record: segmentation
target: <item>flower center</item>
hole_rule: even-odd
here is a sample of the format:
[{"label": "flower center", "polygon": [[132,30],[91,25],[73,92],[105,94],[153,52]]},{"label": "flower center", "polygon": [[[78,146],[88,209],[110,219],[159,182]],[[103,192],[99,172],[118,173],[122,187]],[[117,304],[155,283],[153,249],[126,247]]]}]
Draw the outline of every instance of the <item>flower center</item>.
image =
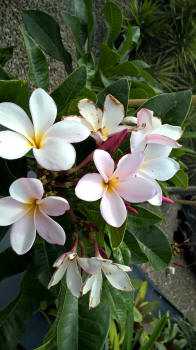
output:
[{"label": "flower center", "polygon": [[119,177],[115,176],[117,177],[112,177],[112,178],[107,181],[109,182],[103,181],[103,185],[106,189],[107,187],[107,191],[112,192],[113,192],[114,189],[118,189],[118,183]]}]

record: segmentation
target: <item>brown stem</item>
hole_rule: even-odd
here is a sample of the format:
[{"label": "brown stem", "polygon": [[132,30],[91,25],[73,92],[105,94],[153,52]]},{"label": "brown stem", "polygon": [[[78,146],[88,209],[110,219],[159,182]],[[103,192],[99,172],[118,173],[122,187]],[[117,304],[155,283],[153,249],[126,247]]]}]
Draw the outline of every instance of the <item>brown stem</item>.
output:
[{"label": "brown stem", "polygon": [[176,203],[188,205],[191,205],[196,206],[196,201],[186,200],[179,200],[177,199],[173,201]]}]

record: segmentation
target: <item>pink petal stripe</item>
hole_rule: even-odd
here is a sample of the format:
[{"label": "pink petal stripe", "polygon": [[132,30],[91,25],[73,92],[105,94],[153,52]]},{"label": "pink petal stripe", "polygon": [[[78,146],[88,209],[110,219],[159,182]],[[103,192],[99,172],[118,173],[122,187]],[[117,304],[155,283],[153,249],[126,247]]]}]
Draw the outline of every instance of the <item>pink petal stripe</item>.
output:
[{"label": "pink petal stripe", "polygon": [[168,137],[162,135],[156,134],[150,134],[146,136],[146,143],[149,144],[154,143],[161,144],[172,147],[173,148],[178,148],[182,146],[174,140]]}]

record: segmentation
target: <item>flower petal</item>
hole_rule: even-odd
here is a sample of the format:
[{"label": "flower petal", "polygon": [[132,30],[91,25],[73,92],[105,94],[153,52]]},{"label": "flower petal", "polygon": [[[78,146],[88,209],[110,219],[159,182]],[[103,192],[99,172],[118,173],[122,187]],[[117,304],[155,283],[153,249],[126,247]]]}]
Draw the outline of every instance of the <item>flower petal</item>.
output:
[{"label": "flower petal", "polygon": [[153,132],[153,134],[159,134],[170,138],[174,140],[177,140],[182,136],[183,132],[182,128],[178,126],[175,126],[167,124],[163,124],[156,128]]},{"label": "flower petal", "polygon": [[152,123],[153,111],[150,110],[145,108],[142,108],[137,114],[137,122],[138,126],[142,126],[147,129],[152,129]]},{"label": "flower petal", "polygon": [[126,272],[122,271],[119,267],[113,264],[104,264],[103,262],[102,270],[110,283],[113,287],[120,290],[129,292],[134,290],[132,286],[131,281]]},{"label": "flower petal", "polygon": [[137,152],[144,151],[146,144],[146,133],[142,130],[138,131],[133,131],[131,135],[130,142],[131,152],[133,153]]},{"label": "flower petal", "polygon": [[148,144],[144,152],[145,156],[145,161],[148,160],[159,158],[164,158],[168,157],[172,149],[173,148],[168,146],[157,144]]},{"label": "flower petal", "polygon": [[101,271],[92,277],[94,277],[94,279],[91,290],[89,300],[89,309],[94,308],[99,305],[101,297],[102,288],[103,278],[102,280],[102,275]]},{"label": "flower petal", "polygon": [[39,206],[44,213],[51,216],[56,216],[63,215],[66,211],[70,209],[70,208],[69,204],[67,200],[61,197],[53,196],[48,196],[40,201]]},{"label": "flower petal", "polygon": [[32,144],[23,136],[15,132],[9,131],[3,131],[1,132],[0,133],[0,157],[7,159],[17,159],[22,157],[32,148]]},{"label": "flower petal", "polygon": [[67,270],[66,276],[66,280],[67,286],[68,288],[75,297],[79,297],[82,284],[82,280],[80,272],[79,272],[76,260],[74,261],[69,263]]},{"label": "flower petal", "polygon": [[113,179],[114,177],[123,178],[127,178],[127,177],[135,175],[140,168],[143,162],[144,158],[144,152],[135,152],[137,153],[128,154],[122,157],[119,161],[116,169],[113,175]]},{"label": "flower petal", "polygon": [[129,124],[130,123],[137,124],[137,117],[132,116],[128,116],[124,118],[123,117],[122,123],[125,124],[123,123]]},{"label": "flower petal", "polygon": [[56,118],[57,113],[57,109],[56,105],[54,101],[43,89],[39,88],[35,90],[34,90],[30,98],[29,104],[32,117],[35,131],[35,136],[36,138],[40,138],[45,132],[54,122]]},{"label": "flower petal", "polygon": [[81,123],[80,123],[76,120],[70,120],[66,118],[64,120],[54,124],[47,130],[44,136],[45,137],[50,137],[61,138],[65,140],[66,142],[71,143],[75,143],[80,142],[86,139],[90,134],[90,130],[85,126]]},{"label": "flower petal", "polygon": [[82,269],[90,274],[95,274],[101,269],[102,263],[102,262],[96,259],[90,258],[78,258],[78,262]]},{"label": "flower petal", "polygon": [[28,203],[32,204],[32,200],[37,199],[41,199],[44,191],[42,183],[39,179],[31,178],[19,178],[12,183],[9,190],[11,197],[16,200],[23,203]]},{"label": "flower petal", "polygon": [[0,103],[0,124],[7,128],[8,128],[17,132],[23,135],[29,139],[30,140],[35,137],[34,136],[34,130],[33,125],[29,118],[23,109],[17,105],[13,103],[9,102],[3,102],[5,103]]},{"label": "flower petal", "polygon": [[19,220],[30,210],[29,205],[24,205],[10,197],[5,197],[0,199],[0,226],[5,226],[10,225]]},{"label": "flower petal", "polygon": [[94,282],[96,278],[96,275],[89,275],[83,284],[81,290],[81,294],[82,296],[88,293],[91,289]]},{"label": "flower petal", "polygon": [[140,177],[134,177],[126,180],[119,181],[117,190],[119,195],[124,199],[130,202],[135,203],[147,201],[156,195],[156,190],[152,182],[149,181]]},{"label": "flower petal", "polygon": [[61,139],[55,138],[46,138],[43,143],[43,147],[39,149],[33,148],[33,152],[36,159],[39,164],[44,168],[50,170],[56,171],[67,170],[71,168],[75,162],[76,154],[74,147],[70,144]]},{"label": "flower petal", "polygon": [[149,180],[153,185],[156,190],[157,194],[155,196],[148,200],[149,203],[153,205],[160,206],[161,206],[162,202],[162,190],[160,186],[157,181],[151,178],[145,173],[141,171],[140,170],[139,176],[140,176],[145,179]]},{"label": "flower petal", "polygon": [[117,266],[119,269],[125,272],[131,272],[132,270],[130,267],[125,265],[114,263],[113,265]]},{"label": "flower petal", "polygon": [[53,244],[64,245],[65,241],[65,233],[62,227],[57,223],[38,208],[36,210],[35,219],[35,223],[37,231],[41,237],[47,241],[48,242]]},{"label": "flower petal", "polygon": [[105,192],[101,201],[100,206],[101,213],[105,221],[110,225],[115,227],[119,227],[123,224],[126,219],[127,213],[125,205],[123,201],[120,197],[118,193],[109,190]]},{"label": "flower petal", "polygon": [[78,102],[78,108],[80,112],[80,113],[87,122],[91,125],[92,131],[96,132],[100,127],[101,126],[100,123],[102,119],[102,111],[91,101],[87,99],[83,99]]},{"label": "flower petal", "polygon": [[161,118],[157,117],[152,117],[152,125],[153,129],[157,128],[162,125],[162,123]]},{"label": "flower petal", "polygon": [[150,134],[146,136],[146,142],[147,144],[151,144],[152,143],[165,145],[174,148],[178,148],[182,146],[176,142],[176,141],[171,138],[158,134]]},{"label": "flower petal", "polygon": [[90,201],[95,201],[101,198],[105,192],[105,188],[103,184],[103,180],[100,174],[94,173],[90,174],[87,174],[82,177],[77,184],[75,189],[75,193],[77,197],[83,200]]},{"label": "flower petal", "polygon": [[34,219],[34,209],[30,211],[24,216],[19,220],[13,224],[11,229],[10,238],[11,245],[13,249],[16,253],[20,255],[24,254],[30,250],[35,240],[36,235],[36,231]]},{"label": "flower petal", "polygon": [[51,279],[48,285],[48,289],[53,286],[57,284],[58,284],[58,283],[63,277],[65,273],[68,266],[68,262],[66,261],[64,261],[56,270],[53,274]]},{"label": "flower petal", "polygon": [[114,170],[114,162],[112,158],[109,153],[103,150],[95,150],[94,152],[93,159],[96,167],[99,172],[105,181],[107,182],[108,180],[112,175]]},{"label": "flower petal", "polygon": [[104,110],[103,114],[102,125],[101,124],[102,131],[105,136],[109,135],[112,129],[117,126],[122,122],[124,115],[124,107],[122,103],[121,103],[115,98],[111,95],[107,95],[105,99],[104,106]]},{"label": "flower petal", "polygon": [[142,167],[142,171],[146,173],[149,177],[162,181],[165,181],[169,179],[174,176],[177,171],[178,171],[180,167],[178,163],[174,159],[170,158],[166,157],[168,158],[158,158],[145,161]]}]

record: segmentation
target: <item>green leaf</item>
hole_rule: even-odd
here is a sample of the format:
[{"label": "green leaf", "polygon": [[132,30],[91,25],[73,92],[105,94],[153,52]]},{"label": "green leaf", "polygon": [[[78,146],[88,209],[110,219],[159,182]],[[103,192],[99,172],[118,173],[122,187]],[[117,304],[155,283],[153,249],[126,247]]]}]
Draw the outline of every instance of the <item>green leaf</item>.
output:
[{"label": "green leaf", "polygon": [[63,10],[62,15],[67,25],[68,26],[72,33],[75,44],[78,51],[81,56],[86,52],[85,47],[86,37],[82,32],[81,25],[79,20],[76,16],[69,13]]},{"label": "green leaf", "polygon": [[121,264],[129,266],[130,265],[131,255],[130,251],[125,242],[121,242],[121,243],[118,248],[113,249],[113,254],[115,261]]},{"label": "green leaf", "polygon": [[118,50],[118,53],[122,56],[123,56],[128,52],[129,52],[131,46],[132,40],[132,28],[130,24],[128,24],[127,29],[127,33],[122,36],[124,36],[124,40],[120,46]]},{"label": "green leaf", "polygon": [[10,80],[10,76],[0,65],[0,80]]},{"label": "green leaf", "polygon": [[44,88],[47,92],[49,84],[48,66],[46,58],[43,52],[30,36],[21,28],[21,30],[20,28],[22,34],[28,58],[29,66],[29,79],[34,86],[38,88],[39,87]]},{"label": "green leaf", "polygon": [[131,315],[127,313],[128,314],[127,316],[127,320],[125,330],[125,335],[124,340],[122,346],[122,350],[130,350],[132,349],[131,345],[132,343],[133,331],[133,327],[134,323],[133,312]]},{"label": "green leaf", "polygon": [[22,80],[18,80],[2,81],[1,79],[0,84],[0,102],[12,102],[18,105],[22,108],[27,112],[29,111],[29,91],[28,86],[26,81]]},{"label": "green leaf", "polygon": [[154,115],[162,118],[163,119],[163,123],[166,123],[174,125],[182,125],[185,120],[188,114],[191,104],[191,97],[192,95],[190,90],[185,90],[187,91],[183,91],[172,93],[166,93],[153,97],[142,105],[139,109],[144,108],[150,109],[150,110],[154,111]]},{"label": "green leaf", "polygon": [[35,10],[24,10],[22,14],[23,21],[28,32],[45,52],[57,60],[62,61],[64,65],[67,72],[70,73],[72,72],[72,59],[70,54],[63,45],[60,33],[60,28],[57,22],[49,15],[41,11]]},{"label": "green leaf", "polygon": [[187,189],[188,185],[188,175],[183,171],[185,170],[180,169],[170,180],[171,182],[177,186],[182,188]]},{"label": "green leaf", "polygon": [[133,307],[133,312],[134,322],[138,322],[138,323],[142,322],[143,317],[139,310],[135,307]]},{"label": "green leaf", "polygon": [[127,222],[125,221],[122,225],[122,226],[118,228],[110,226],[111,225],[106,224],[105,229],[107,234],[108,234],[112,248],[116,248],[120,245],[123,240],[126,228],[126,226]]},{"label": "green leaf", "polygon": [[74,350],[78,350],[78,299],[72,295],[70,291],[67,289],[65,294],[64,303],[59,322],[57,328],[57,341],[58,349],[61,350],[70,349]]},{"label": "green leaf", "polygon": [[135,64],[137,67],[145,69],[148,68],[150,68],[150,65],[144,61],[142,60],[132,60],[131,62]]},{"label": "green leaf", "polygon": [[140,350],[147,350],[152,349],[152,347],[155,343],[158,338],[161,334],[164,327],[167,321],[167,315],[164,315],[164,316],[157,324],[152,333],[150,338],[147,342],[147,343],[142,346],[141,346]]},{"label": "green leaf", "polygon": [[107,29],[105,41],[109,47],[113,47],[115,39],[119,36],[121,30],[122,22],[122,14],[120,9],[115,3],[108,1],[110,2],[105,3],[104,7],[103,8],[103,13],[105,17],[106,21],[106,25]]},{"label": "green leaf", "polygon": [[140,36],[140,27],[138,26],[132,26],[132,39],[133,43],[137,44],[139,40]]},{"label": "green leaf", "polygon": [[13,48],[15,47],[9,47],[5,48],[0,48],[0,65],[3,66],[4,66],[6,62],[12,58],[13,54]]},{"label": "green leaf", "polygon": [[95,104],[97,101],[97,97],[95,93],[91,90],[87,88],[82,88],[84,89],[81,89],[76,97],[72,100],[71,100],[67,109],[67,114],[70,115],[78,115],[80,114],[78,108],[78,102],[82,99],[86,98],[94,102]]},{"label": "green leaf", "polygon": [[124,105],[125,111],[125,115],[126,113],[127,108],[128,104],[129,88],[129,86],[127,80],[128,79],[121,79],[117,81],[110,85],[105,89],[98,94],[98,104],[101,108],[103,107],[105,98],[107,94],[111,94],[112,95]]},{"label": "green leaf", "polygon": [[131,88],[130,91],[130,99],[143,99],[148,98],[148,94],[147,93],[143,88]]},{"label": "green leaf", "polygon": [[141,249],[136,239],[130,232],[126,231],[125,238],[126,239],[124,239],[127,245],[130,250],[131,254],[131,259],[130,264],[135,264],[133,265],[144,263],[148,261],[147,257],[146,256]]},{"label": "green leaf", "polygon": [[134,303],[136,307],[139,307],[140,305],[144,300],[147,292],[148,282],[146,281],[144,281],[141,286],[137,294],[135,301],[135,303]]},{"label": "green leaf", "polygon": [[147,314],[158,308],[160,306],[160,302],[159,301],[155,301],[153,302],[149,302],[143,306],[140,306],[140,310],[143,315],[146,314]]},{"label": "green leaf", "polygon": [[[92,54],[93,53],[88,53],[84,55],[78,60],[78,65],[79,67],[83,65],[87,66],[86,67],[87,73],[87,77],[86,86],[87,88],[91,89],[92,82],[94,78],[95,74],[95,63],[94,58]],[[92,89],[91,92],[93,93]]]},{"label": "green leaf", "polygon": [[113,68],[116,64],[120,62],[120,55],[106,45],[104,44],[100,44],[100,56],[98,64],[98,69],[102,71],[104,73],[108,71],[109,70],[113,69]]},{"label": "green leaf", "polygon": [[35,350],[56,350],[56,339],[55,338],[48,341],[39,347],[34,349]]},{"label": "green leaf", "polygon": [[[28,267],[28,263],[30,259],[29,259],[31,255],[28,253],[27,255],[23,256],[19,256],[9,247],[0,254],[0,264],[1,268],[0,273],[0,281],[15,274],[22,272]],[[7,227],[6,229],[5,233],[7,231]]]},{"label": "green leaf", "polygon": [[136,210],[138,211],[138,215],[135,214],[131,212],[128,213],[129,217],[133,224],[137,225],[138,224],[145,225],[143,226],[149,225],[153,225],[161,221],[162,219],[161,217],[151,211],[141,207],[139,207],[137,205]]},{"label": "green leaf", "polygon": [[84,66],[81,66],[81,67],[77,69],[71,74],[68,77],[57,89],[53,91],[51,95],[57,105],[58,115],[59,119],[62,115],[66,115],[66,111],[68,107],[68,103],[78,94],[81,89],[85,87],[86,81],[86,70]]},{"label": "green leaf", "polygon": [[134,76],[138,76],[139,72],[138,68],[132,63],[130,62],[125,62],[116,66],[112,71],[112,76],[117,75]]},{"label": "green leaf", "polygon": [[196,132],[192,131],[194,132],[184,132],[182,136],[182,138],[196,138]]},{"label": "green leaf", "polygon": [[109,330],[110,322],[110,310],[109,306],[103,303],[99,304],[95,309],[89,310],[88,307],[88,295],[87,295],[79,299],[79,333],[78,346],[78,350],[102,350]]},{"label": "green leaf", "polygon": [[93,7],[93,3],[92,0],[83,0],[85,4],[86,10],[87,25],[88,41],[88,51],[90,52],[93,44],[95,31],[95,19]]}]

